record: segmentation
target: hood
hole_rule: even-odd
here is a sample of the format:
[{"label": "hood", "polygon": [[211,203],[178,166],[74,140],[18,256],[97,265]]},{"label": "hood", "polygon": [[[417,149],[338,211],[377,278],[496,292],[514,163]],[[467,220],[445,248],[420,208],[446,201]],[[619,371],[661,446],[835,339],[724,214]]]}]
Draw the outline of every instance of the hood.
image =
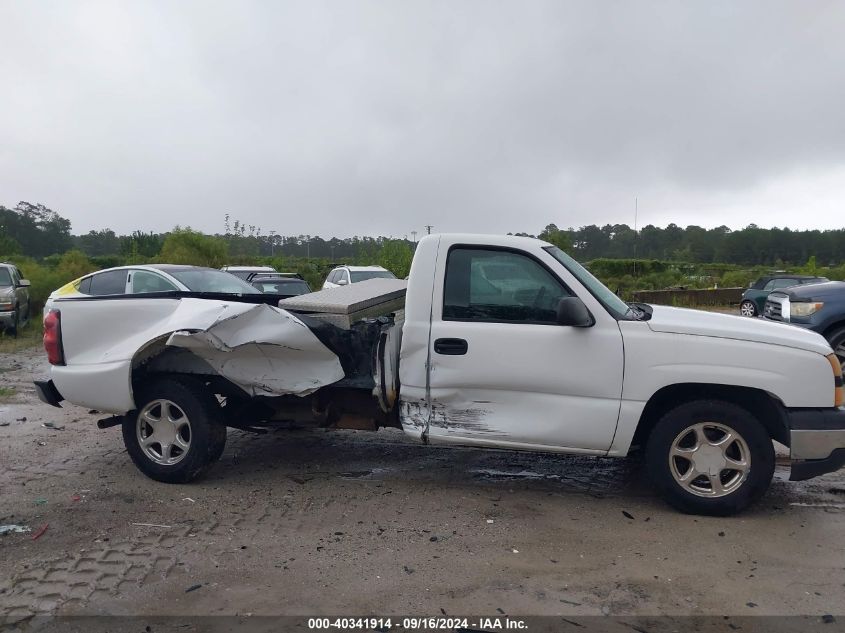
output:
[{"label": "hood", "polygon": [[656,332],[696,335],[756,342],[783,346],[816,352],[825,355],[830,354],[832,350],[825,339],[821,335],[792,325],[773,322],[762,319],[729,315],[698,310],[677,308],[655,305],[652,316],[647,322],[650,328]]},{"label": "hood", "polygon": [[812,301],[818,299],[822,299],[831,295],[840,294],[845,294],[845,282],[839,281],[830,281],[828,282],[809,284],[782,289],[778,290],[776,294],[789,296],[790,301]]}]

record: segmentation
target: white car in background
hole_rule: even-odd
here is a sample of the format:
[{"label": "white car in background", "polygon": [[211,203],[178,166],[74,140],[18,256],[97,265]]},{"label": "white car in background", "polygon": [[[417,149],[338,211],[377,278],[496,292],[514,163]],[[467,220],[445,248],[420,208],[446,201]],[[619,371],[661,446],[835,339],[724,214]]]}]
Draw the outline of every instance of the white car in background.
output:
[{"label": "white car in background", "polygon": [[233,294],[260,294],[260,291],[242,279],[220,270],[186,265],[164,264],[150,264],[118,267],[95,272],[77,279],[52,292],[45,303],[44,316],[48,314],[56,298],[73,298],[119,296],[156,293],[184,292],[195,293]]},{"label": "white car in background", "polygon": [[324,289],[333,288],[371,279],[376,278],[385,278],[396,279],[395,275],[386,269],[380,266],[340,266],[333,269],[328,275],[322,287]]}]

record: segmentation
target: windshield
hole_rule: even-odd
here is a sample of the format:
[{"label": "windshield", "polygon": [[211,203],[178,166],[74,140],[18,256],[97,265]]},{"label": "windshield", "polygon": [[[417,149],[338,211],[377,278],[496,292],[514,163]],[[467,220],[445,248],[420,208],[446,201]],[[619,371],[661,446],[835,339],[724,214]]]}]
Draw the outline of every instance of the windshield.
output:
[{"label": "windshield", "polygon": [[604,285],[577,261],[557,247],[551,246],[544,249],[557,259],[571,273],[610,311],[618,316],[624,316],[629,310],[629,306]]},{"label": "windshield", "polygon": [[0,268],[0,287],[7,287],[12,286],[12,281],[10,272],[8,268]]},{"label": "windshield", "polygon": [[245,281],[227,272],[209,269],[187,269],[178,271],[167,271],[187,287],[190,291],[197,292],[236,294],[260,294],[258,290]]},{"label": "windshield", "polygon": [[351,275],[351,282],[353,283],[375,278],[390,278],[394,279],[396,278],[394,274],[386,270],[380,271],[350,271]]}]

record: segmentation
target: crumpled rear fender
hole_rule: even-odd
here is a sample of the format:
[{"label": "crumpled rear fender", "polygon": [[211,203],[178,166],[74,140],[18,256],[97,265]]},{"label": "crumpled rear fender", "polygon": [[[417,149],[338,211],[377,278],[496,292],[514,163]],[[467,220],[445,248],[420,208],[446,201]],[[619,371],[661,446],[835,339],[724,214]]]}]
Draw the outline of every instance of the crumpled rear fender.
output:
[{"label": "crumpled rear fender", "polygon": [[167,354],[167,360],[155,366],[158,371],[201,373],[224,378],[248,395],[305,395],[344,378],[344,372],[338,357],[313,334],[306,324],[287,311],[267,305],[203,299],[121,298],[110,300],[57,301],[62,312],[62,329],[67,365],[52,367],[51,378],[67,401],[106,412],[122,414],[134,408],[133,380],[167,350],[185,350],[184,354]]}]

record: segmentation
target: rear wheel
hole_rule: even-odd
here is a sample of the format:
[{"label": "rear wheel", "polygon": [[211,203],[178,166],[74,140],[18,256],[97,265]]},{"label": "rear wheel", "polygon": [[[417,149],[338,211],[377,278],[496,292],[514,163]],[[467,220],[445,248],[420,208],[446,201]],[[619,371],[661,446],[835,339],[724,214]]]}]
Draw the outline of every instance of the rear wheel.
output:
[{"label": "rear wheel", "polygon": [[649,474],[656,488],[669,503],[681,511],[694,514],[723,516],[740,512],[762,496],[770,484],[774,471],[775,459],[773,443],[763,425],[747,411],[731,403],[713,400],[700,400],[678,406],[664,415],[652,431],[647,444],[646,459]]},{"label": "rear wheel", "polygon": [[757,316],[757,310],[756,306],[753,301],[745,300],[741,302],[740,308],[740,312],[742,316],[751,317]]},{"label": "rear wheel", "polygon": [[126,416],[122,427],[125,446],[132,460],[141,471],[152,479],[168,483],[186,483],[200,476],[224,451],[226,439],[226,430],[216,398],[202,381],[187,377],[157,378],[136,391],[137,409]]}]

